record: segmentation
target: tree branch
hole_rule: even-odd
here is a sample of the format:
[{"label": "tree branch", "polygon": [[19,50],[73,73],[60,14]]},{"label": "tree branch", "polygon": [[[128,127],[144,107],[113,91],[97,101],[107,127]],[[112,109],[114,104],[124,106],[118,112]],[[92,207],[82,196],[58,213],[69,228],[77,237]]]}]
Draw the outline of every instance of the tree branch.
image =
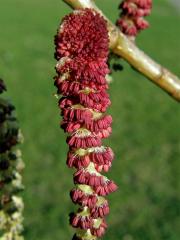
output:
[{"label": "tree branch", "polygon": [[62,0],[75,9],[82,8],[92,8],[99,12],[103,17],[107,20],[110,40],[110,48],[116,55],[120,56],[141,73],[162,89],[168,93],[173,98],[180,102],[180,79],[165,68],[160,65],[154,61],[142,51],[130,40],[105,16],[102,12],[96,5],[93,0]]}]

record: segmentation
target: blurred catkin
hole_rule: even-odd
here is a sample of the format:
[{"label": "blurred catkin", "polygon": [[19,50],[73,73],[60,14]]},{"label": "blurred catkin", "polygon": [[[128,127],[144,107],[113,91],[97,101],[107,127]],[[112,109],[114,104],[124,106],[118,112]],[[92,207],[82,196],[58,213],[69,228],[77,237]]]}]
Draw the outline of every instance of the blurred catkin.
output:
[{"label": "blurred catkin", "polygon": [[[24,164],[21,158],[21,151],[15,146],[23,142],[23,137],[16,118],[15,113],[15,108],[10,101],[4,98],[0,97],[0,240],[21,240],[24,238],[21,236],[23,229],[23,224],[22,226],[23,218],[22,214],[24,205],[21,197],[17,196],[20,191],[24,189],[22,181],[21,173],[24,167]],[[4,80],[0,80],[0,94],[6,91],[6,87],[3,81]]]}]

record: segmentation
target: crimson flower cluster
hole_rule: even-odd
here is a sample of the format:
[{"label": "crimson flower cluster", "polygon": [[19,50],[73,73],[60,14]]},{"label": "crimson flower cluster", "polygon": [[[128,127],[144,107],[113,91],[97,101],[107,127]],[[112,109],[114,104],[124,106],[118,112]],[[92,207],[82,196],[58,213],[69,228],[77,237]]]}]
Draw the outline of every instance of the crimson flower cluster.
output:
[{"label": "crimson flower cluster", "polygon": [[73,176],[75,186],[70,193],[71,198],[74,203],[80,205],[77,213],[70,213],[70,223],[77,231],[73,238],[75,240],[92,240],[96,239],[104,234],[107,227],[105,217],[109,212],[108,202],[104,197],[117,189],[116,184],[100,173],[107,172],[111,166],[114,155],[111,148],[102,145],[102,140],[111,134],[111,130],[112,116],[104,114],[111,103],[107,92],[108,88],[108,84],[106,78],[109,71],[107,63],[109,42],[106,21],[97,13],[89,8],[75,11],[64,18],[55,37],[55,44],[56,46],[55,57],[58,61],[56,67],[57,76],[55,78],[55,85],[58,90],[58,94],[63,95],[59,101],[59,105],[63,119],[60,125],[68,135],[67,142],[69,149],[67,159],[67,165],[71,168],[75,167],[76,171]]},{"label": "crimson flower cluster", "polygon": [[129,36],[136,36],[140,31],[145,29],[149,27],[149,23],[144,19],[144,17],[150,14],[152,7],[152,0],[124,0],[120,5],[121,12],[120,19],[118,19],[117,24],[120,28],[123,33]]}]

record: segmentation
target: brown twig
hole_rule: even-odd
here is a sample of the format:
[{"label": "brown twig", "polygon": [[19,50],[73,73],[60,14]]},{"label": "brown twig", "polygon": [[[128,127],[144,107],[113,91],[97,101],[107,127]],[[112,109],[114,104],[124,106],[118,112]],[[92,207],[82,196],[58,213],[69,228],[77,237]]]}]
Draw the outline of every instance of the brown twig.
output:
[{"label": "brown twig", "polygon": [[117,28],[102,12],[96,5],[93,0],[62,0],[75,9],[82,8],[92,8],[99,12],[107,21],[108,25],[110,41],[110,48],[116,55],[120,56],[141,73],[162,89],[168,93],[173,98],[180,102],[180,80],[177,76],[173,74],[168,70],[157,63],[142,51]]}]

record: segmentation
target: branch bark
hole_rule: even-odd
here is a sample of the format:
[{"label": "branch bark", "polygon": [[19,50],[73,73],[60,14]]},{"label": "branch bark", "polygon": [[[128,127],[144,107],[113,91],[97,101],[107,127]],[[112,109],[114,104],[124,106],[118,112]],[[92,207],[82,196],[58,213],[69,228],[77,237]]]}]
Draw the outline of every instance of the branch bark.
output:
[{"label": "branch bark", "polygon": [[180,79],[175,75],[168,70],[157,63],[142,51],[117,28],[102,12],[96,5],[93,0],[62,0],[75,9],[84,8],[92,8],[99,12],[106,20],[108,24],[109,35],[110,41],[110,48],[116,55],[120,56],[124,59],[131,65],[155,84],[165,91],[173,98],[180,102]]}]

